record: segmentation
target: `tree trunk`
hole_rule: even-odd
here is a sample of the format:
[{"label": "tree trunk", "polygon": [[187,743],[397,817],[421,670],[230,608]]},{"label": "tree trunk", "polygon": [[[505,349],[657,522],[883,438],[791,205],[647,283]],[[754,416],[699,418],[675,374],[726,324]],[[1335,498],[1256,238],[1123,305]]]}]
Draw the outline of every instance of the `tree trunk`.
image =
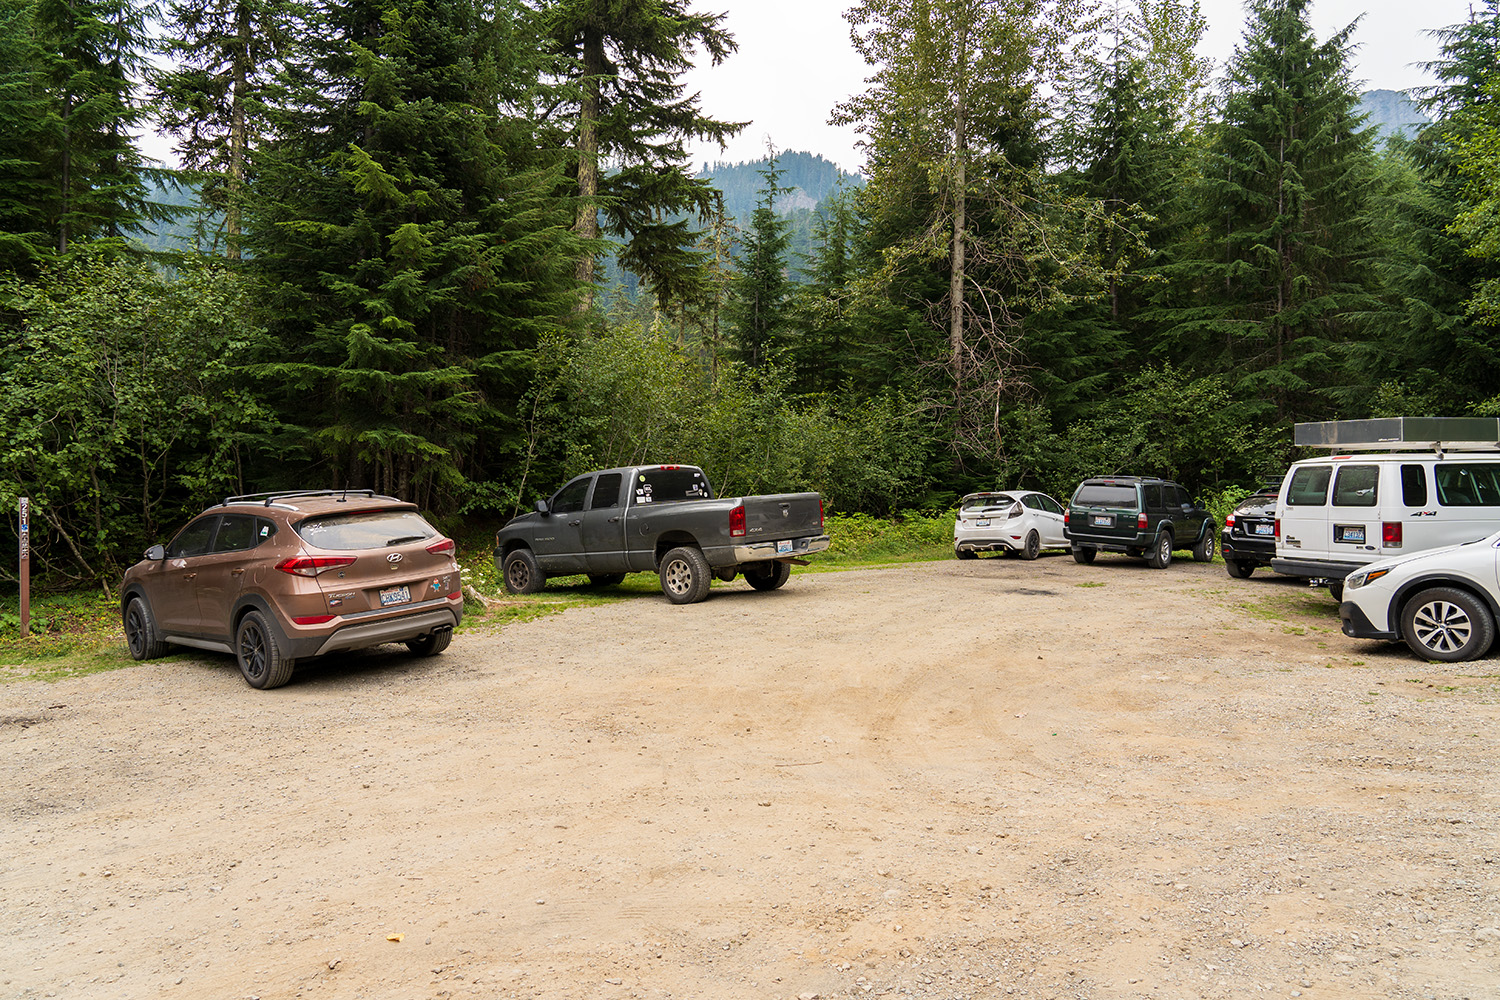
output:
[{"label": "tree trunk", "polygon": [[[579,205],[575,233],[588,240],[598,239],[599,233],[596,202],[599,184],[599,154],[598,121],[601,109],[601,90],[600,77],[604,71],[604,39],[598,29],[590,28],[585,31],[583,47],[584,79],[579,123],[578,154]],[[579,259],[575,275],[585,291],[579,303],[579,312],[589,312],[592,306],[596,264],[594,253],[590,246]]]},{"label": "tree trunk", "polygon": [[237,44],[232,68],[233,76],[230,121],[229,171],[225,215],[227,259],[238,260],[241,256],[240,241],[247,138],[246,112],[245,107],[248,96],[250,67],[246,53],[250,40],[251,27],[247,9],[241,5],[236,20]]}]

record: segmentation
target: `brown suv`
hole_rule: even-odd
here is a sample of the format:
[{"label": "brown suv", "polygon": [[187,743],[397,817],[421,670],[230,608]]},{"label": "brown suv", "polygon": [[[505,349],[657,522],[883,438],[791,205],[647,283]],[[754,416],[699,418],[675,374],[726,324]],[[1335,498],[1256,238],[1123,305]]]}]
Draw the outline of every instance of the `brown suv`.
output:
[{"label": "brown suv", "polygon": [[130,653],[137,661],[164,655],[169,644],[233,653],[247,682],[254,688],[275,688],[288,682],[297,659],[399,641],[421,657],[445,650],[464,610],[454,542],[422,519],[415,505],[367,491],[304,491],[231,497],[190,521],[166,546],[154,545],[125,574],[121,592],[123,622]]}]

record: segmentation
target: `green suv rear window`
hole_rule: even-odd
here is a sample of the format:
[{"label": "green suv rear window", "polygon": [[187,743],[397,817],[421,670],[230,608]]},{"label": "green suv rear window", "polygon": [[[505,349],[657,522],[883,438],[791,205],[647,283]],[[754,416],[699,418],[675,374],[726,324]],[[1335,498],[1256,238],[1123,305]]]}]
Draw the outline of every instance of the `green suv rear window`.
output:
[{"label": "green suv rear window", "polygon": [[1137,494],[1134,486],[1092,484],[1081,486],[1073,503],[1080,505],[1120,507],[1135,507],[1137,503]]},{"label": "green suv rear window", "polygon": [[414,510],[385,510],[333,515],[303,521],[295,526],[296,533],[309,544],[323,549],[338,550],[374,549],[437,537],[438,533]]}]

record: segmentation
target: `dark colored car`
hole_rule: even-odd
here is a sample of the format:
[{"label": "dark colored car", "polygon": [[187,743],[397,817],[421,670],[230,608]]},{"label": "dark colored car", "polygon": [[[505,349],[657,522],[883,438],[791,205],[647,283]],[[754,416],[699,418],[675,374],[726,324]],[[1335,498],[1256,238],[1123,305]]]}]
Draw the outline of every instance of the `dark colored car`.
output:
[{"label": "dark colored car", "polygon": [[445,650],[462,616],[463,604],[454,542],[427,523],[415,505],[367,491],[290,491],[229,498],[190,521],[167,545],[151,545],[140,562],[126,570],[121,591],[121,608],[129,652],[137,661],[164,655],[172,644],[233,654],[246,681],[254,688],[274,688],[289,682],[297,659],[399,641],[420,657]]},{"label": "dark colored car", "polygon": [[1279,483],[1266,485],[1256,493],[1240,501],[1227,517],[1220,536],[1220,547],[1228,575],[1235,578],[1248,578],[1257,567],[1269,566],[1275,556],[1275,528]]},{"label": "dark colored car", "polygon": [[1065,532],[1077,563],[1092,563],[1098,551],[1112,551],[1145,558],[1153,568],[1165,568],[1171,563],[1173,550],[1190,549],[1195,561],[1207,562],[1213,559],[1217,529],[1209,512],[1194,502],[1182,485],[1153,477],[1114,476],[1086,479],[1075,491],[1065,516]]}]

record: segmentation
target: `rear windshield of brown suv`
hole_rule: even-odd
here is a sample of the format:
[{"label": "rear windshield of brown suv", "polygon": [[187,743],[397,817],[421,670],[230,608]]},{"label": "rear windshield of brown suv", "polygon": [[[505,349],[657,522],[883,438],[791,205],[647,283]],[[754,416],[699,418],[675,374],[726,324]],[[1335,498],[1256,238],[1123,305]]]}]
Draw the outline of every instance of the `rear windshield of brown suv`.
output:
[{"label": "rear windshield of brown suv", "polygon": [[1138,501],[1135,486],[1093,485],[1083,485],[1073,503],[1080,505],[1111,506],[1116,507],[1125,506],[1134,507]]},{"label": "rear windshield of brown suv", "polygon": [[416,511],[386,510],[333,515],[305,520],[295,526],[296,533],[311,545],[330,550],[353,550],[378,548],[437,537],[437,533]]}]

